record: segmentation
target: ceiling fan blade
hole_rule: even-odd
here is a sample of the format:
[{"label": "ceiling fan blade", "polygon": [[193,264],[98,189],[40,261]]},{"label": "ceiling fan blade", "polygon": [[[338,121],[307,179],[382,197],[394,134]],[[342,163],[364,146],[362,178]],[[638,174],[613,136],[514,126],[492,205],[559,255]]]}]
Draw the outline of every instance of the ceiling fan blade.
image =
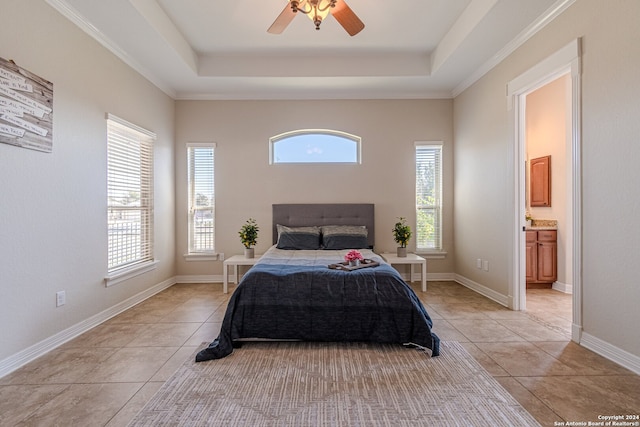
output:
[{"label": "ceiling fan blade", "polygon": [[349,6],[346,4],[344,0],[338,0],[335,7],[331,8],[331,12],[332,16],[336,19],[351,36],[358,34],[365,26],[363,22],[359,19]]},{"label": "ceiling fan blade", "polygon": [[285,7],[267,31],[268,33],[275,34],[281,34],[291,22],[297,13],[292,10],[289,1]]}]

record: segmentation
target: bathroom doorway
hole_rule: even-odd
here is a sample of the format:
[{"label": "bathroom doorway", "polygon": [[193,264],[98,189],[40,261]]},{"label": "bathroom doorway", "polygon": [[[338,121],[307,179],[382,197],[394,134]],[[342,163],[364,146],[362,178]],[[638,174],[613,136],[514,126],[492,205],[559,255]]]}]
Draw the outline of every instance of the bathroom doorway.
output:
[{"label": "bathroom doorway", "polygon": [[572,311],[571,292],[572,294],[571,237],[572,229],[570,179],[571,165],[567,155],[571,150],[571,76],[569,72],[525,94],[524,130],[525,180],[525,210],[531,219],[527,221],[526,232],[525,290],[526,312],[544,320],[567,335],[571,335]]},{"label": "bathroom doorway", "polygon": [[[579,342],[581,330],[581,233],[580,153],[580,69],[579,62],[580,44],[577,39],[510,82],[507,89],[514,139],[514,194],[515,200],[513,237],[514,249],[511,288],[513,310],[523,310],[527,309],[526,266],[526,225],[525,215],[529,206],[527,196],[529,156],[528,149],[532,148],[532,156],[553,148],[549,146],[528,147],[528,137],[535,136],[546,144],[550,138],[539,128],[534,129],[534,121],[545,117],[544,106],[530,107],[538,110],[537,116],[530,113],[527,117],[527,101],[533,101],[541,93],[553,86],[564,87],[566,92],[558,96],[565,98],[566,109],[559,112],[564,118],[562,127],[566,133],[562,139],[564,154],[551,154],[552,162],[555,156],[558,161],[552,177],[564,182],[564,191],[556,189],[560,194],[552,197],[551,208],[555,203],[561,209],[536,211],[539,219],[557,219],[561,230],[561,256],[557,258],[562,264],[558,270],[560,281],[555,285],[571,292],[571,336],[574,341]],[[562,218],[539,218],[545,214]],[[556,116],[554,120],[556,126],[559,121]],[[532,121],[528,127],[527,118]]]}]

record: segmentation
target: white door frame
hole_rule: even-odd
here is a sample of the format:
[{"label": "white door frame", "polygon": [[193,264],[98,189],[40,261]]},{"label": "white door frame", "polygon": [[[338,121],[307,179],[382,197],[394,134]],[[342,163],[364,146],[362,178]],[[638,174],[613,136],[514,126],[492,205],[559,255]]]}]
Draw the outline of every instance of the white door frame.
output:
[{"label": "white door frame", "polygon": [[563,75],[571,73],[571,145],[569,153],[571,173],[567,175],[571,190],[570,218],[572,223],[570,228],[572,246],[571,252],[566,255],[572,258],[573,289],[572,298],[573,309],[572,332],[572,341],[580,342],[582,327],[582,295],[581,196],[581,124],[580,39],[576,39],[561,49],[508,83],[507,88],[507,99],[510,116],[510,128],[513,139],[513,153],[514,199],[515,205],[512,231],[513,259],[511,271],[510,289],[511,309],[522,310],[526,308],[525,255],[525,234],[523,230],[525,218],[525,175],[526,147],[525,108],[526,95]]}]

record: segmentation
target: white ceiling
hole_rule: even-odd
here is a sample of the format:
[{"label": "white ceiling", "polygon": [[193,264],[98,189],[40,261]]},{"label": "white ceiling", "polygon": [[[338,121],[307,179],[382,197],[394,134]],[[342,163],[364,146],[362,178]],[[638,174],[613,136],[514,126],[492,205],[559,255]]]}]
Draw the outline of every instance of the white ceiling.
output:
[{"label": "white ceiling", "polygon": [[378,99],[449,98],[462,91],[576,0],[389,0],[346,0],[349,6],[366,25],[363,31],[351,38],[331,16],[327,17],[319,32],[305,15],[299,14],[281,35],[267,34],[267,29],[287,4],[285,0],[45,0],[174,99]]}]

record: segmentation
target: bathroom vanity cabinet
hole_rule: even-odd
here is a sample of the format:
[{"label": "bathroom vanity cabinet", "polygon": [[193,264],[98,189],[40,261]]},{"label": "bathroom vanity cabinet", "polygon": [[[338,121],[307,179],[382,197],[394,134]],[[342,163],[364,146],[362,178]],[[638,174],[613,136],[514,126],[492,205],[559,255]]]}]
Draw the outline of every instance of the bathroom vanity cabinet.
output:
[{"label": "bathroom vanity cabinet", "polygon": [[557,280],[557,230],[541,229],[536,230],[530,229],[526,231],[526,279],[527,287],[547,287]]}]

